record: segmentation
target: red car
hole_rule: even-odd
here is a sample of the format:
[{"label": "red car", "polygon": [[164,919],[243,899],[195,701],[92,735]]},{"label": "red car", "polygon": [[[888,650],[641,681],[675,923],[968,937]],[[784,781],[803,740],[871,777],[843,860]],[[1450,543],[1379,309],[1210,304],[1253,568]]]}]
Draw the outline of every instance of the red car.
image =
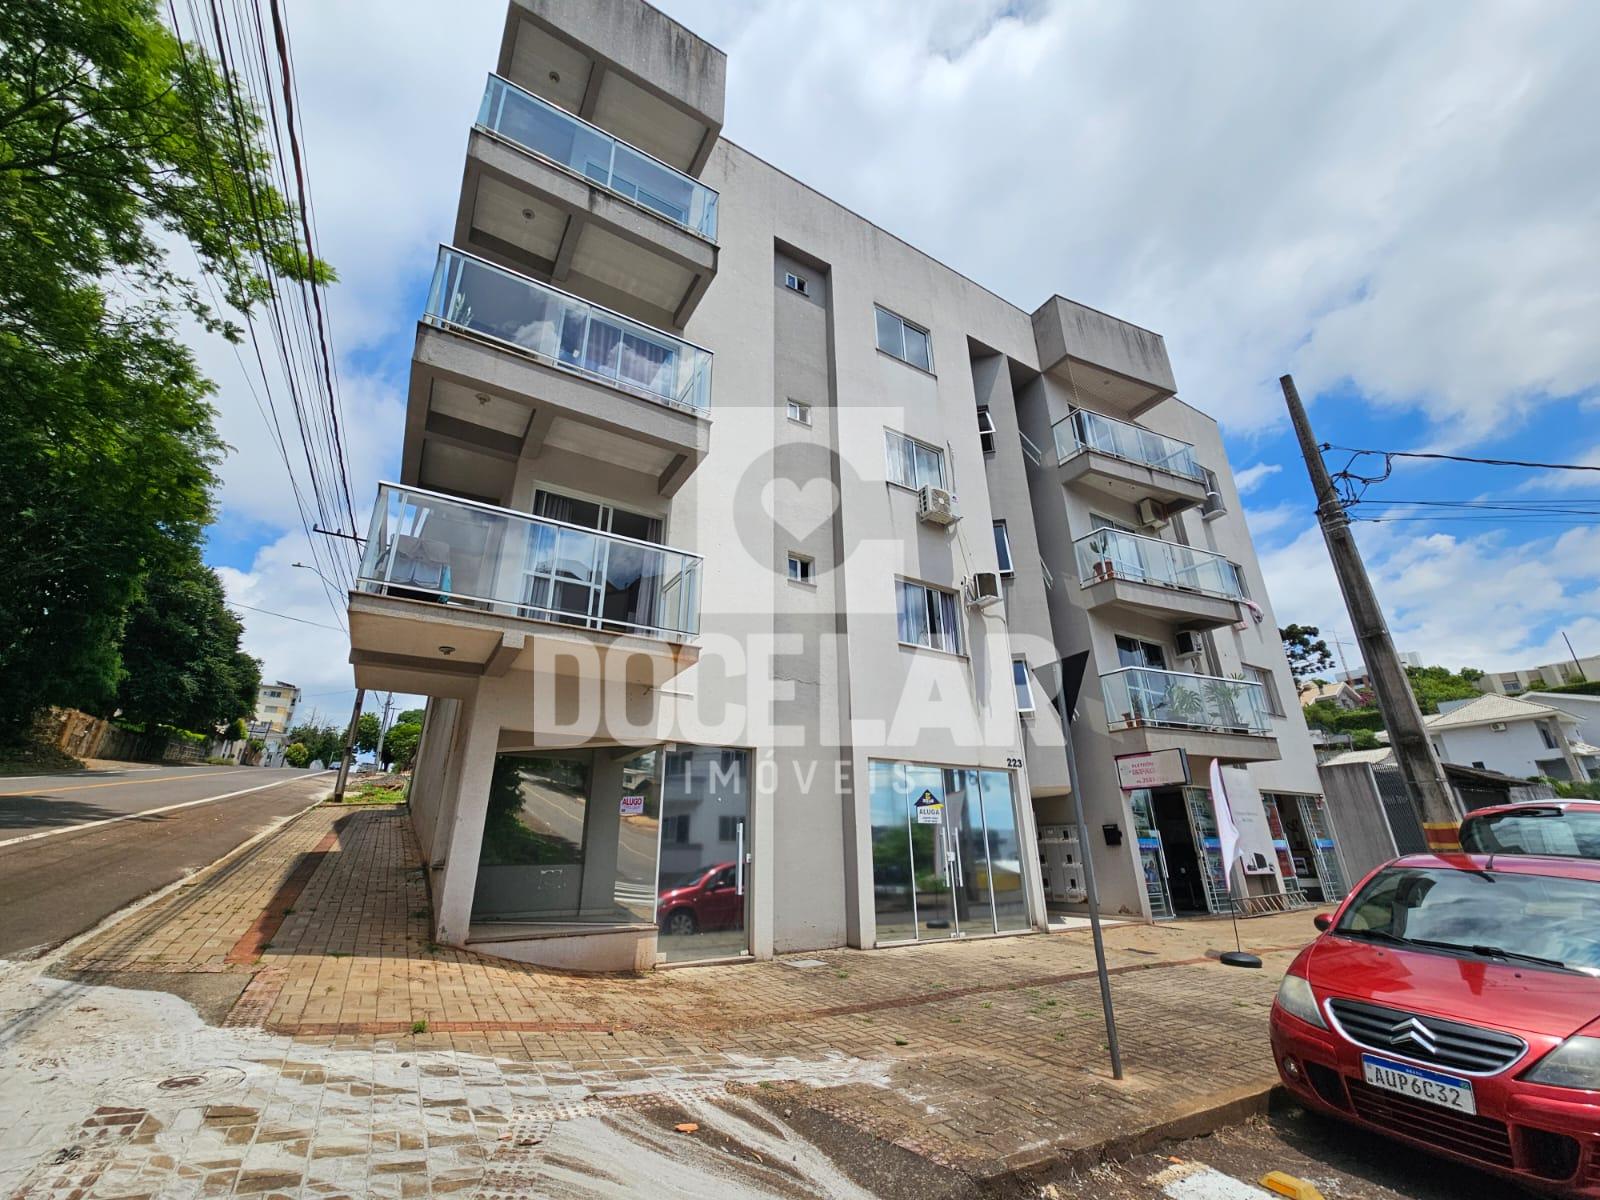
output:
[{"label": "red car", "polygon": [[706,931],[743,928],[744,919],[744,893],[735,862],[726,862],[698,870],[682,882],[659,892],[657,911],[659,927],[664,934],[684,936]]},{"label": "red car", "polygon": [[1459,835],[1462,850],[1469,853],[1529,854],[1600,859],[1600,802],[1586,801],[1553,800],[1488,807],[1474,810],[1462,822]]},{"label": "red car", "polygon": [[1321,934],[1293,961],[1271,1010],[1271,1040],[1280,1078],[1301,1103],[1420,1147],[1463,1160],[1553,1194],[1600,1199],[1600,863],[1579,858],[1460,854],[1404,856],[1371,872],[1332,915],[1316,917]]}]

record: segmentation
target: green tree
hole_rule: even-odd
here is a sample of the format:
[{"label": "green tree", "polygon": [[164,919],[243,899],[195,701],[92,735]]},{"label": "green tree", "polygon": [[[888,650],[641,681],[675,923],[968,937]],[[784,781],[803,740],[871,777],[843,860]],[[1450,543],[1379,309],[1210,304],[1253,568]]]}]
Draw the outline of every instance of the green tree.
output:
[{"label": "green tree", "polygon": [[355,746],[360,752],[370,753],[376,750],[380,735],[380,717],[375,713],[363,713],[358,720]]},{"label": "green tree", "polygon": [[307,722],[286,731],[285,738],[288,743],[302,745],[308,752],[308,761],[319,760],[327,766],[334,766],[342,759],[346,731],[327,724],[317,725]]},{"label": "green tree", "polygon": [[414,724],[419,726],[423,724],[426,710],[421,708],[401,711],[397,716],[394,723],[398,725],[403,724]]},{"label": "green tree", "polygon": [[1420,668],[1406,667],[1406,674],[1421,711],[1425,714],[1438,713],[1440,701],[1474,699],[1483,694],[1476,684],[1484,673],[1470,667],[1454,673],[1439,665]]},{"label": "green tree", "polygon": [[288,766],[296,768],[304,768],[312,761],[313,755],[306,746],[298,742],[293,742],[286,746],[284,752],[284,761]]},{"label": "green tree", "polygon": [[221,451],[209,398],[212,388],[174,332],[184,310],[232,338],[240,333],[169,265],[165,245],[185,241],[231,305],[245,309],[266,297],[270,283],[251,264],[264,260],[288,278],[328,281],[332,272],[306,259],[295,236],[297,214],[271,185],[260,117],[247,105],[234,104],[214,64],[162,25],[156,0],[56,0],[0,4],[0,380],[4,380],[5,420],[0,425],[0,657],[0,744],[23,738],[38,707],[52,701],[103,709],[117,693],[124,628],[146,575],[175,550],[195,547],[212,514],[210,492]]},{"label": "green tree", "polygon": [[384,766],[392,765],[397,770],[408,770],[413,762],[419,742],[422,728],[419,723],[397,723],[388,731],[384,745]]},{"label": "green tree", "polygon": [[1293,676],[1297,682],[1312,678],[1334,667],[1334,657],[1325,640],[1321,640],[1319,627],[1305,625],[1292,624],[1278,629]]},{"label": "green tree", "polygon": [[226,605],[224,589],[215,572],[200,562],[197,553],[186,547],[183,561],[165,565],[147,578],[127,617],[121,647],[122,675],[115,702],[126,719],[143,724],[166,724],[203,733],[252,714],[260,681],[260,663],[239,648],[243,627]]}]

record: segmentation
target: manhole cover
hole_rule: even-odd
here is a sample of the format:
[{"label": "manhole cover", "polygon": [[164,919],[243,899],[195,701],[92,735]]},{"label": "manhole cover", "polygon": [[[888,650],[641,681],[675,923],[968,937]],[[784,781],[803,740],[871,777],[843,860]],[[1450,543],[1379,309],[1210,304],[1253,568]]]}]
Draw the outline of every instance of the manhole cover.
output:
[{"label": "manhole cover", "polygon": [[142,1106],[156,1103],[169,1102],[180,1097],[186,1103],[201,1099],[211,1099],[238,1090],[246,1082],[246,1072],[232,1065],[209,1065],[177,1075],[155,1079],[134,1077],[121,1080],[110,1090],[109,1097],[113,1102],[136,1103]]}]

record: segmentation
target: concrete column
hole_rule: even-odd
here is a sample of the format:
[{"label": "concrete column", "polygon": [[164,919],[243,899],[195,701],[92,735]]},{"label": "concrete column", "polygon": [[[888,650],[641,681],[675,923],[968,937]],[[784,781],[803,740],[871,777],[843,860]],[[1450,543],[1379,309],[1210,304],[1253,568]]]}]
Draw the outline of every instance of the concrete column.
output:
[{"label": "concrete column", "polygon": [[607,912],[615,906],[615,888],[620,822],[620,799],[623,793],[623,764],[637,752],[601,749],[595,753],[591,770],[584,825],[584,862],[580,908],[583,913]]},{"label": "concrete column", "polygon": [[463,736],[459,739],[460,751],[456,756],[458,784],[451,820],[442,831],[446,836],[442,846],[444,865],[435,882],[437,898],[436,939],[445,944],[464,945],[469,928],[488,799],[500,728],[497,715],[491,707],[474,701],[463,707]]}]

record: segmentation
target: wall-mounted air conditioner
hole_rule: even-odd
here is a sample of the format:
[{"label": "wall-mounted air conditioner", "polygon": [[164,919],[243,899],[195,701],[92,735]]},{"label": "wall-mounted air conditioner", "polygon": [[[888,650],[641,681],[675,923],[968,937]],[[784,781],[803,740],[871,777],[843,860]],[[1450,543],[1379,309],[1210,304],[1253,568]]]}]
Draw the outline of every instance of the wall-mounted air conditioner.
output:
[{"label": "wall-mounted air conditioner", "polygon": [[1168,522],[1168,517],[1165,506],[1158,500],[1148,497],[1138,501],[1136,507],[1137,520],[1143,526],[1150,528],[1159,528],[1165,526]]},{"label": "wall-mounted air conditioner", "polygon": [[1190,657],[1199,656],[1202,652],[1203,648],[1199,632],[1193,630],[1179,629],[1174,633],[1174,640],[1177,653],[1180,657]]},{"label": "wall-mounted air conditioner", "polygon": [[1002,595],[1000,578],[997,572],[976,572],[970,577],[966,590],[966,601],[969,607],[976,609],[984,609],[1002,601]]},{"label": "wall-mounted air conditioner", "polygon": [[1505,732],[1508,727],[1506,722],[1492,722],[1490,726],[1491,731],[1496,732]]},{"label": "wall-mounted air conditioner", "polygon": [[918,491],[918,519],[926,523],[943,526],[951,526],[960,519],[954,495],[947,490],[930,485],[924,485]]}]

